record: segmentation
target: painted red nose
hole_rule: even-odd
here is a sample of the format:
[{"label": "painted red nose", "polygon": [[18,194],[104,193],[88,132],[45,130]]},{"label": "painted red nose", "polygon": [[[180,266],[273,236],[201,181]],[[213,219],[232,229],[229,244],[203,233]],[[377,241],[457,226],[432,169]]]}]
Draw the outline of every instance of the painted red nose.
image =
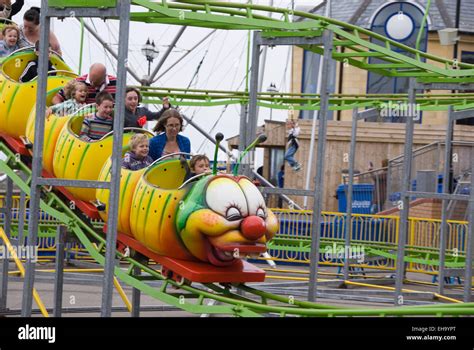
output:
[{"label": "painted red nose", "polygon": [[250,216],[245,218],[241,224],[241,231],[244,236],[245,237],[250,240],[256,240],[263,236],[266,232],[266,226],[265,221],[261,218],[257,216]]}]

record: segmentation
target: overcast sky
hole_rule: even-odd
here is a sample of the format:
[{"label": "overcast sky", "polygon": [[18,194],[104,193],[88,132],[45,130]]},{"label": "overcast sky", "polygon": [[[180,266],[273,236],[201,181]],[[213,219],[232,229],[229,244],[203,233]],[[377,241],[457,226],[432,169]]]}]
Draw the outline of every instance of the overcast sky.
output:
[{"label": "overcast sky", "polygon": [[[201,68],[191,87],[198,89],[243,91],[245,74],[248,31],[230,31],[218,30],[205,42],[191,53],[174,68],[161,78],[155,85],[163,87],[186,88],[195,74],[200,61],[204,58]],[[155,41],[161,56],[181,27],[177,26],[137,23],[131,22],[129,64],[141,76],[147,74],[148,64],[140,49],[148,38]],[[205,130],[210,130],[221,115],[221,119],[212,133],[223,132],[226,138],[239,134],[239,105],[230,105],[223,114],[224,107],[184,107],[184,112],[189,116],[194,114],[194,121],[198,122]],[[288,47],[278,47],[268,50],[263,87],[263,91],[273,82],[280,91],[290,92],[291,58]],[[77,73],[79,63],[80,25],[76,19],[67,19],[62,22],[54,19],[52,28],[60,41],[64,59]],[[87,73],[89,65],[94,62],[105,62],[110,74],[116,74],[116,62],[93,37],[86,31],[83,60],[82,74]],[[212,30],[210,29],[188,27],[160,71],[161,73]],[[92,22],[89,18],[85,22],[95,27],[105,41],[116,49],[119,36],[118,21],[111,20],[106,22],[97,19]],[[204,138],[190,126],[183,133],[191,139],[193,152],[213,154],[213,146],[207,141],[204,148],[200,148]],[[31,7],[40,5],[40,0],[26,0],[22,12],[13,18],[18,23],[22,23],[23,12]],[[288,116],[285,111],[272,110],[272,119],[283,120]],[[274,0],[275,7],[291,8],[291,0]],[[321,1],[296,0],[296,6],[314,6]],[[261,107],[259,117],[261,123],[270,116],[270,110]],[[129,75],[127,84],[137,84],[137,82]],[[265,1],[254,1],[254,3],[269,5],[271,0]],[[257,163],[262,163],[261,154],[257,159]],[[153,63],[158,63],[160,56]],[[225,159],[222,153],[219,158]]]}]

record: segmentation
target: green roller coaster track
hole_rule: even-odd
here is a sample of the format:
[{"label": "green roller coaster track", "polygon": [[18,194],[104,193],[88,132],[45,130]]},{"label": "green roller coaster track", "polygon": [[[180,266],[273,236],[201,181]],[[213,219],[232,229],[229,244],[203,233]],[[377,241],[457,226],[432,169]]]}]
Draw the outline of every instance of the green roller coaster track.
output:
[{"label": "green roller coaster track", "polygon": [[[249,104],[249,95],[245,92],[171,88],[157,87],[135,86],[141,90],[145,103],[154,104],[161,104],[160,98],[167,96],[173,105],[186,106],[219,106],[235,104]],[[329,110],[349,110],[355,108],[382,108],[388,104],[407,103],[408,99],[407,94],[369,94],[365,95],[331,94],[329,102]],[[320,98],[318,94],[303,93],[299,94],[291,93],[274,93],[262,92],[257,94],[257,104],[261,107],[288,110],[320,110]],[[457,111],[474,108],[474,93],[455,93],[453,94],[418,94],[416,99],[421,111],[447,111],[450,105]]]},{"label": "green roller coaster track", "polygon": [[[211,1],[161,1],[133,0],[133,4],[146,10],[131,12],[131,19],[135,21],[234,30],[260,30],[265,38],[291,36],[308,37],[321,36],[325,29],[334,32],[333,59],[379,74],[392,77],[416,77],[419,82],[464,83],[474,82],[474,65],[466,64],[441,58],[416,50],[364,29],[317,15],[265,6],[246,4],[222,3]],[[202,289],[191,285],[182,285],[164,278],[158,271],[129,257],[116,254],[131,265],[127,272],[116,266],[115,274],[119,279],[150,296],[188,312],[198,314],[222,314],[240,316],[260,316],[268,314],[310,316],[345,316],[474,315],[474,303],[449,304],[424,306],[368,309],[337,307],[295,300],[290,303],[289,298],[268,293],[241,284],[233,287],[246,293],[245,297],[233,291],[230,287],[216,284],[205,284]],[[42,191],[41,209],[66,226],[70,232],[76,236],[95,261],[104,266],[105,261],[105,238],[89,221],[68,207],[54,192]],[[170,96],[175,103],[206,106],[249,102],[246,93],[171,89],[150,89],[145,92],[145,98],[152,101],[161,96]],[[259,104],[264,107],[288,109],[319,109],[318,95],[292,94],[271,94],[260,93]],[[0,150],[7,158],[0,161],[0,171],[5,173],[27,195],[30,191],[31,170],[5,144],[0,142]],[[419,95],[419,101],[425,110],[445,110],[449,104],[459,109],[469,108],[472,103],[472,94],[433,95]],[[379,96],[371,95],[363,96],[333,95],[330,109],[350,109],[356,107],[378,106],[385,101],[396,100],[406,100],[406,96]],[[61,8],[76,7],[90,7],[103,8],[116,6],[117,0],[49,0],[49,6]],[[425,254],[425,261],[436,261],[436,250],[409,247],[407,259],[417,259],[421,254]],[[306,242],[302,241],[296,242],[287,237],[280,237],[274,244],[304,251]],[[393,247],[386,245],[374,245],[368,248],[374,253],[394,259]],[[305,44],[304,49],[321,54],[323,47]],[[162,281],[161,287],[155,288],[146,283],[151,280]],[[138,267],[145,275],[133,275],[134,267]],[[384,63],[371,63],[369,57],[376,57]],[[205,300],[216,300],[218,305],[206,305]],[[18,170],[27,175],[26,181],[14,171]],[[392,50],[395,49],[406,51],[413,58]],[[274,18],[261,15],[272,11]],[[343,46],[346,52],[337,52]]]},{"label": "green roller coaster track", "polygon": [[[335,34],[334,43],[333,58],[357,67],[386,76],[395,77],[415,77],[424,82],[474,82],[474,65],[462,63],[438,57],[412,48],[365,29],[340,21],[309,13],[265,6],[248,4],[225,3],[212,1],[171,1],[152,2],[145,0],[135,0],[131,2],[149,10],[145,12],[134,12],[130,15],[132,20],[141,22],[195,26],[231,30],[261,30],[264,37],[276,37],[293,36],[308,37],[321,36],[323,31],[327,29]],[[322,47],[314,45],[304,45],[304,49],[322,54]],[[369,62],[369,57],[376,57],[385,63],[375,63]],[[337,52],[337,47],[343,47],[351,52]],[[392,49],[401,50],[415,57],[409,57]],[[258,14],[272,12],[273,18]],[[292,20],[295,16],[299,17],[297,21]],[[377,41],[381,44],[374,43],[369,39]],[[282,19],[273,19],[279,15]]]},{"label": "green roller coaster track", "polygon": [[[365,29],[336,20],[304,12],[259,5],[228,3],[202,0],[160,1],[136,0],[131,3],[147,10],[131,12],[131,19],[138,22],[193,26],[229,30],[260,30],[265,38],[289,36],[308,37],[321,36],[326,29],[334,33],[334,47],[332,57],[336,60],[372,72],[391,77],[416,77],[419,82],[464,83],[474,82],[474,65],[438,57],[412,48]],[[246,92],[193,90],[142,87],[146,103],[159,103],[158,97],[169,96],[172,103],[184,106],[215,106],[231,104],[246,104],[250,100]],[[258,106],[278,109],[319,110],[319,96],[314,94],[286,94],[258,93]],[[382,95],[331,95],[329,110],[343,110],[355,108],[381,107],[382,103],[408,101],[407,96],[402,94]],[[474,94],[430,95],[432,94],[418,95],[417,101],[422,111],[432,111],[447,110],[449,105],[453,105],[455,110],[474,108]],[[68,7],[111,7],[116,1],[77,1],[55,0],[49,2],[50,6],[63,8]],[[304,45],[304,49],[321,54],[324,48],[314,45]],[[384,63],[374,63],[369,61],[370,57],[382,60]],[[262,14],[273,13],[272,18]],[[394,52],[395,49],[407,53]],[[339,48],[344,48],[344,52],[340,52]]]}]

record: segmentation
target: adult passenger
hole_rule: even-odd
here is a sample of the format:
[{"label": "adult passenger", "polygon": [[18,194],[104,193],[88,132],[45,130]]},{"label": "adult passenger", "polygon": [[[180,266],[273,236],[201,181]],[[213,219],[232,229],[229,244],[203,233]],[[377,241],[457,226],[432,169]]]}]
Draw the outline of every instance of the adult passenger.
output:
[{"label": "adult passenger", "polygon": [[[183,119],[179,112],[175,108],[170,108],[165,111],[153,130],[159,134],[155,136],[150,140],[150,151],[149,155],[155,160],[169,154],[180,152],[186,153],[190,153],[191,149],[190,140],[186,137],[179,134],[183,129]],[[170,158],[179,158],[179,156],[175,156]]]},{"label": "adult passenger", "polygon": [[[90,68],[89,73],[80,77],[76,78],[77,81],[82,82],[86,84],[88,90],[88,94],[86,100],[86,104],[90,104],[95,103],[96,96],[101,92],[104,91],[112,95],[115,101],[116,87],[117,82],[116,77],[107,74],[106,68],[103,64],[99,63],[93,63]],[[52,100],[52,105],[64,102],[66,99],[64,89],[61,89]]]},{"label": "adult passenger", "polygon": [[[36,42],[40,40],[40,9],[37,7],[32,7],[26,11],[23,17],[23,24],[20,28],[20,37],[19,44],[20,48],[34,46]],[[62,53],[59,42],[57,38],[53,32],[50,32],[49,39],[50,49],[60,55],[62,55]]]},{"label": "adult passenger", "polygon": [[137,88],[131,87],[126,88],[125,111],[125,118],[124,127],[142,127],[148,121],[153,120],[157,120],[161,117],[165,110],[169,109],[171,107],[169,103],[168,98],[165,97],[163,100],[163,106],[161,110],[157,112],[151,112],[148,108],[139,106],[142,99],[140,92]]}]

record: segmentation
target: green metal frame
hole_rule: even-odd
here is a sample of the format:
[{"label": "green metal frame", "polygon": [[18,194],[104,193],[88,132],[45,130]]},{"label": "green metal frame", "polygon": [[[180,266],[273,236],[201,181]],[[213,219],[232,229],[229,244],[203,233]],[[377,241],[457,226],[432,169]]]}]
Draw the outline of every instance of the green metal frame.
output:
[{"label": "green metal frame", "polygon": [[[147,11],[132,12],[131,17],[133,21],[236,30],[261,30],[265,37],[299,36],[304,37],[320,36],[326,28],[335,34],[333,58],[360,68],[387,76],[398,77],[414,77],[423,82],[456,82],[463,83],[474,82],[474,65],[459,63],[416,50],[365,29],[332,19],[308,13],[259,5],[227,3],[200,0],[171,2],[167,0],[156,2],[145,0],[134,0],[132,4],[140,6]],[[206,290],[190,286],[179,286],[176,282],[166,279],[157,271],[117,252],[118,256],[130,262],[129,271],[115,268],[115,275],[126,283],[157,299],[191,313],[222,314],[241,316],[259,316],[263,314],[275,313],[281,316],[291,315],[312,316],[336,316],[469,315],[474,315],[474,303],[428,306],[368,309],[356,308],[339,308],[315,303],[295,301],[290,304],[288,298],[264,292],[242,285],[236,286],[253,297],[246,298],[230,291],[229,287],[212,284],[205,284]],[[95,230],[92,225],[73,212],[55,193],[44,191],[40,208],[68,227],[97,262],[104,265],[104,258],[105,237]],[[31,172],[27,165],[18,160],[5,144],[0,143],[0,149],[8,158],[0,163],[0,171],[6,173],[21,190],[28,194]],[[288,109],[292,108],[319,109],[318,96],[260,95],[260,106]],[[218,105],[248,102],[248,95],[234,92],[230,94],[194,96],[193,105]],[[350,97],[334,96],[331,109],[351,109],[355,106],[365,107],[383,103],[381,96]],[[103,8],[116,6],[117,2],[112,0],[49,0],[49,6],[60,8],[89,7]],[[452,95],[445,100],[436,96],[436,102],[430,97],[420,101],[422,108],[441,108],[453,103]],[[472,96],[457,96],[458,108],[470,108]],[[145,99],[171,95],[172,101],[177,101],[178,92],[162,94],[155,91],[145,94]],[[147,279],[163,280],[162,288],[156,289],[145,283]],[[149,275],[144,277],[132,276],[133,267],[138,267]],[[369,248],[376,254],[387,254],[386,246]],[[301,46],[313,52],[322,53],[323,47],[314,46]],[[29,174],[25,181],[15,173],[15,168]],[[413,54],[414,58],[392,51],[394,47]],[[222,305],[204,305],[206,299],[218,300]],[[385,63],[369,63],[368,57],[381,58]],[[170,286],[180,288],[180,292],[166,290]],[[293,16],[300,16],[305,21],[293,21]],[[272,12],[275,18],[265,17],[264,13]],[[346,53],[339,53],[337,47],[345,47]],[[428,252],[414,247],[416,254]],[[374,44],[370,39],[378,40],[382,45]],[[409,253],[407,258],[419,259]],[[283,241],[276,239],[274,245]],[[251,298],[261,299],[256,301]]]},{"label": "green metal frame", "polygon": [[[158,87],[136,86],[141,92],[144,102],[148,104],[161,104],[161,98],[168,97],[172,104],[183,106],[204,106],[209,107],[236,104],[248,104],[249,96],[247,92],[233,91],[188,89]],[[351,110],[355,108],[381,108],[388,103],[408,103],[408,94],[372,94],[362,95],[340,94],[331,94],[329,102],[329,110]],[[285,110],[320,110],[320,98],[318,94],[302,93],[279,93],[259,92],[257,96],[257,105],[262,107]],[[416,102],[420,107],[420,111],[447,111],[451,104],[456,111],[474,108],[474,93],[434,94],[417,94]]]},{"label": "green metal frame", "polygon": [[[159,2],[153,2],[146,0],[134,0],[133,4],[146,8],[147,12],[134,12],[130,15],[132,20],[150,23],[172,24],[232,30],[261,30],[264,37],[299,36],[313,37],[321,34],[324,29],[329,29],[335,33],[333,59],[346,62],[354,66],[386,76],[399,77],[414,77],[421,78],[426,82],[474,82],[474,65],[463,63],[435,56],[412,48],[365,29],[340,21],[309,13],[267,6],[247,4],[227,3],[212,1],[187,1],[183,0],[174,2],[163,0]],[[322,54],[323,47],[306,45],[301,47],[314,52]],[[369,63],[368,57],[376,57],[385,61],[384,63]],[[401,49],[415,57],[409,57],[391,49]],[[338,52],[337,47],[345,47],[346,52],[342,54]],[[293,16],[299,16],[304,21],[292,21]],[[273,18],[267,17],[260,13],[273,13]],[[373,43],[371,39],[380,41],[380,45]],[[283,17],[278,20],[277,16]]]},{"label": "green metal frame", "polygon": [[115,8],[118,0],[66,0],[68,1],[60,0],[49,0],[47,4],[51,7],[62,8],[75,8],[73,7],[79,8],[84,7],[107,8]]},{"label": "green metal frame", "polygon": [[[131,13],[131,20],[141,22],[233,30],[261,30],[264,37],[277,37],[292,36],[309,37],[320,36],[325,29],[333,31],[335,35],[333,57],[336,60],[345,62],[356,67],[390,77],[417,77],[423,82],[456,82],[463,83],[474,82],[474,65],[443,58],[417,50],[366,29],[333,19],[305,12],[267,6],[200,0],[182,0],[176,1],[162,0],[158,2],[147,0],[133,0],[132,4],[142,7],[145,11],[135,11]],[[50,6],[63,8],[70,7],[113,7],[117,1],[79,0],[50,0]],[[321,54],[324,48],[314,45],[302,45],[304,49]],[[369,63],[369,57],[377,57],[385,63]],[[414,56],[410,57],[401,53],[392,51],[396,48]],[[272,19],[261,13],[273,13]],[[346,48],[344,53],[338,52],[341,47]],[[294,16],[299,17],[298,21],[293,20]],[[375,44],[375,39],[381,44]]]}]

